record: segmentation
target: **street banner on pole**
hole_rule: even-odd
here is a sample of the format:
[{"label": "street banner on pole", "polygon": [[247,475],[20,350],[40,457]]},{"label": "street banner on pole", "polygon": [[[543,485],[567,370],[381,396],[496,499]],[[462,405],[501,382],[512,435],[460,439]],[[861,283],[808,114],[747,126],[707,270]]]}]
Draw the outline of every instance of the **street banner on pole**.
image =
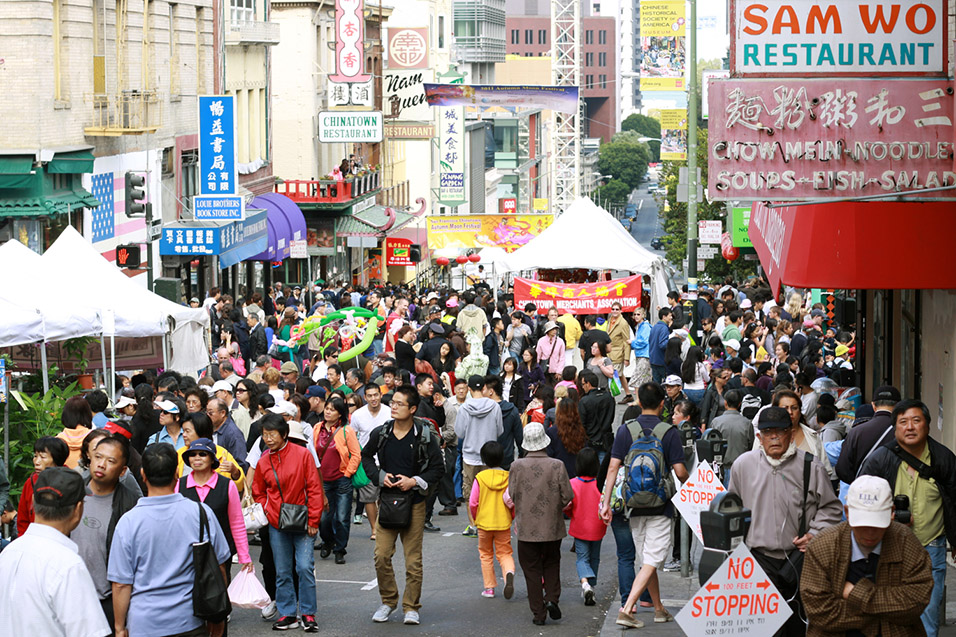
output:
[{"label": "street banner on pole", "polygon": [[766,637],[774,634],[790,617],[792,611],[745,544],[741,543],[703,586],[674,618],[687,635],[712,635]]},{"label": "street banner on pole", "polygon": [[700,512],[708,509],[715,496],[725,490],[719,477],[707,461],[702,461],[696,467],[691,475],[674,496],[673,501],[681,515],[700,542],[704,543],[700,527]]},{"label": "street banner on pole", "polygon": [[640,4],[640,29],[642,52],[642,58],[640,70],[640,91],[664,91],[685,90],[686,63],[685,36],[685,0],[643,0]]},{"label": "street banner on pole", "polygon": [[244,213],[244,200],[238,193],[238,170],[235,96],[220,95],[216,96],[198,96],[199,145],[199,194],[194,197],[194,220],[242,220]]},{"label": "street banner on pole", "polygon": [[614,303],[620,303],[624,312],[629,312],[641,306],[642,279],[639,274],[625,278],[585,284],[568,284],[539,281],[518,277],[514,277],[514,306],[522,308],[529,302],[536,303],[538,314],[546,314],[549,308],[556,307],[561,313],[581,314],[608,313]]},{"label": "street banner on pole", "polygon": [[533,86],[438,84],[426,83],[424,88],[428,104],[434,106],[444,106],[453,105],[482,107],[501,106],[549,109],[564,113],[576,113],[578,108],[578,86]]},{"label": "street banner on pole", "polygon": [[661,160],[687,160],[688,124],[687,109],[663,109],[661,113]]}]

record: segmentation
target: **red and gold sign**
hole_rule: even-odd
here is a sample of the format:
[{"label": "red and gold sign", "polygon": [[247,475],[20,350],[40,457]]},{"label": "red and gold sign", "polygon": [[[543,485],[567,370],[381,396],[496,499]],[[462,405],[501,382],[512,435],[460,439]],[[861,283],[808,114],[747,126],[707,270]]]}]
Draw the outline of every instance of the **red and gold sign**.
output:
[{"label": "red and gold sign", "polygon": [[544,314],[552,307],[556,307],[559,312],[577,314],[603,314],[609,312],[613,304],[620,303],[624,312],[632,311],[641,305],[642,282],[640,274],[624,278],[592,283],[570,284],[540,281],[515,277],[514,282],[514,306],[522,309],[527,302],[535,303],[538,314]]},{"label": "red and gold sign", "polygon": [[410,259],[410,248],[412,241],[408,239],[394,238],[386,238],[386,266],[411,266],[415,265]]}]

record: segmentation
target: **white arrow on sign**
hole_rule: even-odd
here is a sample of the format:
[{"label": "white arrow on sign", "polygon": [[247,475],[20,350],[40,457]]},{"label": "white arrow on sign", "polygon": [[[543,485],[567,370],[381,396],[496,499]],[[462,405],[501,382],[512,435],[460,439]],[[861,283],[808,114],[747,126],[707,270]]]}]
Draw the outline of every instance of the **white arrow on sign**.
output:
[{"label": "white arrow on sign", "polygon": [[695,534],[699,541],[703,544],[703,540],[700,525],[700,512],[707,509],[716,495],[726,490],[708,461],[703,461],[696,466],[688,479],[681,487],[672,499],[672,501]]},{"label": "white arrow on sign", "polygon": [[688,636],[711,635],[764,637],[774,634],[790,617],[792,611],[745,544],[741,543],[705,584],[674,618]]}]

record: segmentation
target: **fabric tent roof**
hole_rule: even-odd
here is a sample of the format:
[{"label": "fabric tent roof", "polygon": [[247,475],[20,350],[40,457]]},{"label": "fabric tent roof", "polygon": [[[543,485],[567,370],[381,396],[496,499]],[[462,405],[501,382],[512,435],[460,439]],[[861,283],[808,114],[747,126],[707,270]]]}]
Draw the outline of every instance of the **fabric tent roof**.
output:
[{"label": "fabric tent roof", "polygon": [[664,261],[638,243],[615,218],[588,198],[578,199],[546,229],[526,245],[508,256],[510,270],[555,269],[582,268],[597,270],[621,270],[650,275],[652,283],[652,304],[658,307],[666,306],[667,280]]},{"label": "fabric tent roof", "polygon": [[483,264],[487,267],[492,264],[497,270],[504,272],[511,270],[509,264],[510,254],[503,249],[498,247],[489,247],[483,249],[478,253],[481,258],[480,264]]},{"label": "fabric tent roof", "polygon": [[[5,279],[0,307],[12,311],[6,315],[0,338],[0,347],[45,340],[53,342],[81,336],[99,335],[102,331],[102,325],[98,310],[90,303],[59,293],[58,274],[48,268],[41,256],[18,241],[12,240],[0,245],[0,270],[11,273],[29,273],[29,277],[12,274]],[[12,305],[32,311],[33,315],[18,313]],[[40,328],[37,332],[35,320],[40,320]]]}]

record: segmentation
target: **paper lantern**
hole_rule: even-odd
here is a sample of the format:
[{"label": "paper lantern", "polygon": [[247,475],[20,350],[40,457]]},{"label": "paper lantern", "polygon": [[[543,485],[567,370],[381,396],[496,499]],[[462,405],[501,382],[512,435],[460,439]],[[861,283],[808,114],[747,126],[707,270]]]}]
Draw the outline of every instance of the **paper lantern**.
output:
[{"label": "paper lantern", "polygon": [[443,266],[441,267],[447,266],[450,264],[450,260],[446,257],[439,257],[435,259],[437,266]]},{"label": "paper lantern", "polygon": [[721,237],[721,253],[724,258],[729,261],[735,261],[739,256],[739,250],[732,245],[732,239],[730,233],[723,233]]},{"label": "paper lantern", "polygon": [[455,261],[459,264],[463,264],[467,262],[468,262],[468,257],[459,255],[455,259]]},{"label": "paper lantern", "polygon": [[479,254],[471,254],[467,259],[473,263],[477,263],[480,262],[481,258]]}]

